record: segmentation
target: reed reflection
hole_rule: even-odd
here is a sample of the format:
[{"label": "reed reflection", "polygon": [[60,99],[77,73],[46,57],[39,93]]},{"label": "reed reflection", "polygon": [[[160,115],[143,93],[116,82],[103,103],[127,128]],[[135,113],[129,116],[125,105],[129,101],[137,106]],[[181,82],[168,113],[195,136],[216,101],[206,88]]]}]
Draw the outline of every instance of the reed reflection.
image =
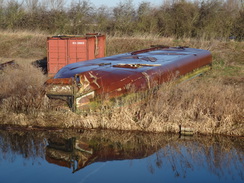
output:
[{"label": "reed reflection", "polygon": [[17,155],[21,155],[23,159],[27,160],[31,160],[35,163],[35,159],[40,157],[41,158],[45,157],[45,148],[47,144],[45,140],[45,133],[40,132],[16,131],[8,131],[0,130],[0,162],[2,160],[1,159],[11,161],[15,161]]},{"label": "reed reflection", "polygon": [[152,174],[156,171],[167,169],[171,169],[171,172],[177,177],[187,177],[188,173],[196,172],[198,168],[203,168],[215,175],[222,177],[226,176],[235,178],[236,175],[239,179],[244,180],[243,170],[244,168],[244,142],[242,138],[227,137],[219,136],[207,136],[181,137],[171,134],[152,134],[125,132],[109,131],[93,131],[83,131],[78,133],[73,131],[53,132],[14,132],[0,131],[0,143],[1,147],[0,154],[0,159],[10,159],[14,162],[14,155],[22,155],[23,159],[31,159],[34,163],[38,157],[44,158],[43,160],[56,165],[69,168],[73,173],[79,171],[91,164],[98,162],[102,162],[116,160],[146,159],[148,171]]},{"label": "reed reflection", "polygon": [[233,176],[233,180],[237,174],[244,181],[244,176],[243,172],[244,164],[243,157],[244,159],[244,149],[243,151],[244,144],[241,138],[237,139],[232,137],[224,137],[216,136],[210,137],[204,136],[206,137],[199,137],[178,139],[177,141],[173,141],[164,147],[159,150],[156,154],[155,166],[151,166],[151,172],[153,172],[155,168],[161,168],[162,166],[166,166],[172,169],[172,171],[176,177],[187,177],[187,174],[191,172],[197,171],[197,168],[204,168],[213,174],[217,175],[219,177],[224,177]]}]

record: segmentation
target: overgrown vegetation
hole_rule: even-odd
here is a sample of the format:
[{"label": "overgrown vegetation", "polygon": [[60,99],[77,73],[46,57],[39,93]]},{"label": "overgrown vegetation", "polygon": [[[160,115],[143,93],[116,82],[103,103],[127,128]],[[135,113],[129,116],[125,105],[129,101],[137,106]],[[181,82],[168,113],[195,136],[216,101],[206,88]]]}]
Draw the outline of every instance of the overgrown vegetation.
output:
[{"label": "overgrown vegetation", "polygon": [[[168,132],[166,131],[179,132],[179,126],[188,127],[192,128],[194,132],[207,133],[222,133],[232,135],[243,135],[243,118],[242,114],[244,97],[242,96],[243,90],[243,82],[235,86],[231,84],[227,84],[225,79],[221,80],[217,79],[200,78],[182,84],[170,86],[170,84],[162,85],[156,92],[152,92],[141,98],[137,96],[121,101],[115,100],[116,107],[109,107],[112,105],[104,105],[99,112],[94,113],[96,123],[87,123],[87,127],[106,128],[115,128],[125,129],[130,128],[134,130],[151,131],[157,132],[161,131]],[[122,103],[123,107],[117,107]],[[138,103],[138,101],[143,101]]]},{"label": "overgrown vegetation", "polygon": [[[14,67],[9,66],[0,71],[1,82],[0,95],[0,124],[28,126],[72,128],[99,128],[123,130],[135,130],[161,132],[179,132],[179,126],[187,126],[193,128],[195,133],[212,133],[243,136],[244,132],[243,116],[244,102],[243,90],[244,86],[244,75],[243,71],[244,57],[243,29],[244,25],[243,11],[243,5],[234,0],[224,1],[211,0],[207,1],[174,1],[174,3],[164,3],[159,7],[153,7],[148,3],[143,3],[136,9],[131,6],[132,1],[127,1],[111,9],[105,7],[95,8],[86,1],[80,1],[78,4],[74,3],[64,9],[63,1],[54,0],[47,4],[38,0],[26,0],[23,4],[13,0],[6,1],[0,0],[0,29],[0,63],[14,59],[18,65]],[[107,56],[147,48],[151,45],[159,44],[173,46],[186,46],[210,50],[213,56],[213,70],[201,77],[173,87],[169,84],[165,84],[155,91],[150,91],[148,95],[140,95],[130,96],[121,100],[114,100],[115,104],[123,103],[122,107],[114,107],[105,102],[95,111],[89,111],[84,115],[78,115],[59,107],[55,107],[56,103],[47,99],[44,94],[43,84],[47,78],[40,69],[33,67],[30,63],[46,56],[46,37],[55,34],[82,34],[91,31],[99,31],[107,34]],[[241,41],[230,41],[228,36],[232,36]],[[139,98],[142,102],[138,103]]]},{"label": "overgrown vegetation", "polygon": [[[146,48],[152,44],[164,44],[172,46],[183,45],[210,50],[213,55],[213,69],[202,77],[184,83],[173,87],[168,84],[163,85],[157,90],[149,93],[149,95],[133,95],[121,100],[114,100],[115,104],[119,104],[123,103],[122,107],[112,106],[105,102],[95,111],[77,115],[61,107],[57,108],[53,102],[44,97],[43,90],[43,84],[46,78],[40,70],[28,64],[31,60],[32,56],[27,53],[26,58],[18,61],[19,67],[15,68],[10,67],[1,71],[2,86],[0,90],[0,114],[1,124],[10,124],[26,126],[33,126],[71,128],[98,128],[124,130],[133,130],[161,132],[179,132],[179,125],[190,127],[197,133],[213,133],[243,136],[244,132],[243,123],[243,116],[244,100],[243,91],[244,85],[243,64],[244,46],[243,42],[231,42],[212,40],[212,41],[186,38],[184,39],[178,39],[159,37],[152,37],[148,36],[142,37],[121,37],[107,36],[107,53],[109,55]],[[32,47],[42,52],[44,47],[39,45],[45,45],[45,38],[42,43],[34,41],[34,34],[33,38],[28,49],[32,52]],[[5,33],[6,37],[15,35]],[[4,50],[4,45],[1,45]]]},{"label": "overgrown vegetation", "polygon": [[0,29],[5,30],[21,30],[44,31],[50,34],[84,34],[88,32],[103,32],[110,35],[133,35],[150,34],[168,37],[173,37],[180,38],[184,37],[205,38],[225,39],[234,38],[238,40],[243,40],[244,36],[243,27],[244,29],[244,6],[242,0],[211,0],[205,1],[201,0],[189,1],[188,0],[162,1],[161,6],[156,7],[148,2],[142,2],[136,9],[133,5],[133,0],[121,1],[121,3],[114,7],[107,7],[105,6],[97,7],[87,0],[77,1],[68,4],[63,0],[25,0],[21,1],[15,0],[0,0]]},{"label": "overgrown vegetation", "polygon": [[45,82],[46,78],[39,69],[27,63],[24,64],[11,66],[4,69],[4,71],[1,75],[1,88],[0,92],[1,108],[2,112],[10,112],[30,114],[34,114],[38,112],[44,106],[44,102],[43,98],[44,94],[44,88],[43,83]]}]

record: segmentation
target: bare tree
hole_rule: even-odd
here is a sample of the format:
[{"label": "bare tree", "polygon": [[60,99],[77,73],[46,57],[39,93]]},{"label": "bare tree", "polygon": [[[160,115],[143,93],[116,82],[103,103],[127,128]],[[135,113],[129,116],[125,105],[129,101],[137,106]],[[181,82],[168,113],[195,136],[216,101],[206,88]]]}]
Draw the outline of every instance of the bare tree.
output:
[{"label": "bare tree", "polygon": [[65,1],[63,0],[48,0],[50,1],[46,1],[48,2],[48,7],[49,5],[50,9],[57,10],[63,10],[65,3]]}]

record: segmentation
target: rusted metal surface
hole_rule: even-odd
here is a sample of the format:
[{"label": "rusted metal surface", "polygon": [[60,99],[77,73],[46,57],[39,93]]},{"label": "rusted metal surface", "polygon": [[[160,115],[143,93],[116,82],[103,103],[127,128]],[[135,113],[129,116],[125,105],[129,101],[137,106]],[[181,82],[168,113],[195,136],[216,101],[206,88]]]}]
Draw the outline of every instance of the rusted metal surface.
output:
[{"label": "rusted metal surface", "polygon": [[[73,110],[81,109],[92,101],[96,97],[104,98],[108,99],[120,96],[132,92],[136,92],[150,89],[154,87],[170,80],[187,74],[195,71],[200,68],[205,68],[203,71],[209,69],[208,65],[211,65],[212,57],[209,51],[200,49],[177,47],[162,47],[160,46],[128,53],[97,59],[71,64],[64,67],[56,74],[54,78],[47,81],[47,95],[50,97],[66,96],[72,103],[70,104]],[[202,73],[198,71],[197,74]]]},{"label": "rusted metal surface", "polygon": [[80,61],[91,60],[91,59],[100,58],[105,56],[105,42],[106,38],[105,35],[103,35],[95,33],[96,34],[87,34],[84,36],[58,36],[48,37],[47,40],[47,46],[48,52],[47,56],[48,60],[47,65],[48,75],[50,76],[54,76],[58,71],[60,69],[66,65]]}]

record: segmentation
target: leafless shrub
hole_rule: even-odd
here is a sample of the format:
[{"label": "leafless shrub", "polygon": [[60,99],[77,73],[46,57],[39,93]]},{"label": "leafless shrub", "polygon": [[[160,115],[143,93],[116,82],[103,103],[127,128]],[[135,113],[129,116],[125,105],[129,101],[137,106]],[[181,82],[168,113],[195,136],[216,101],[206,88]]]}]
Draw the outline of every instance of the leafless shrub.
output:
[{"label": "leafless shrub", "polygon": [[43,84],[46,78],[39,69],[32,66],[28,64],[21,64],[18,68],[8,67],[1,72],[1,83],[2,81],[0,92],[0,96],[1,110],[8,111],[28,113],[33,113],[37,110],[42,109],[44,105],[44,101],[43,99],[44,95]]},{"label": "leafless shrub", "polygon": [[243,3],[238,0],[224,1],[216,0],[200,1],[196,0],[192,1],[166,1],[162,2],[161,6],[155,6],[149,3],[143,2],[136,8],[130,0],[121,2],[117,6],[110,8],[103,6],[95,8],[89,1],[83,0],[76,3],[74,1],[67,3],[62,0],[25,0],[21,1],[15,0],[7,0],[9,1],[0,0],[0,29],[7,30],[38,30],[45,31],[52,34],[83,34],[87,32],[105,32],[111,35],[127,35],[144,34],[144,33],[169,37],[174,37],[178,38],[189,37],[211,39],[228,40],[230,37],[239,40],[243,40],[244,34],[243,34],[244,16]]},{"label": "leafless shrub", "polygon": [[[160,88],[144,93],[135,93],[124,98],[114,100],[114,106],[110,105],[111,103],[102,102],[101,106],[96,110],[92,110],[89,115],[76,114],[61,108],[56,108],[53,102],[48,103],[48,111],[44,104],[45,100],[42,91],[46,78],[39,69],[32,67],[26,63],[31,62],[25,59],[18,69],[15,69],[10,67],[0,72],[1,77],[0,100],[0,122],[8,124],[21,124],[20,120],[25,121],[25,124],[31,125],[34,123],[44,127],[51,126],[69,128],[73,127],[78,128],[105,128],[121,130],[136,130],[160,132],[179,132],[179,125],[191,126],[196,133],[219,133],[233,135],[243,135],[243,91],[243,42],[224,42],[216,40],[195,39],[187,38],[175,40],[173,37],[164,38],[145,34],[146,35],[123,37],[107,36],[107,55],[110,55],[142,49],[154,44],[160,44],[172,46],[185,45],[202,49],[207,49],[211,51],[213,55],[213,68],[211,72],[202,78],[193,80],[177,85],[164,84]],[[40,56],[43,57],[43,49],[45,44],[45,35],[41,34],[32,34],[29,32],[18,32],[17,34],[13,32],[2,32],[1,43],[1,55],[6,58],[1,58],[1,62],[7,59],[8,55],[13,56],[19,55],[30,60],[32,53],[42,53]],[[12,43],[16,43],[15,49],[11,49]],[[15,37],[17,41],[12,39]]]}]

